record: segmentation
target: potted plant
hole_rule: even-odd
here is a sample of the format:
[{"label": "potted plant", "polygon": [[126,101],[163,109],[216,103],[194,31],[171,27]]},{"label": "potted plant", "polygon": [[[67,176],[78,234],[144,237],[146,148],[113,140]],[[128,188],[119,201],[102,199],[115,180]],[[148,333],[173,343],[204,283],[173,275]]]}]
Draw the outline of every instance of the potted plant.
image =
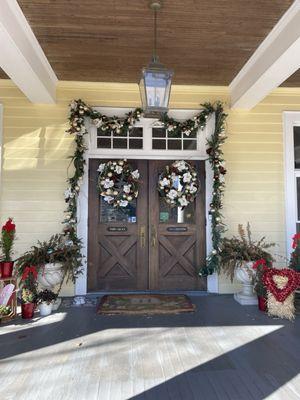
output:
[{"label": "potted plant", "polygon": [[67,281],[70,279],[75,283],[76,278],[81,272],[82,257],[81,254],[81,242],[76,243],[69,239],[64,234],[57,234],[50,237],[49,241],[39,242],[17,260],[18,272],[22,274],[27,265],[34,265],[38,272],[37,279],[42,288],[52,289],[57,285],[61,285],[64,278],[66,277]]},{"label": "potted plant", "polygon": [[11,307],[7,305],[0,305],[0,324],[3,318],[4,319],[9,316],[9,315],[13,313],[12,312]]},{"label": "potted plant", "polygon": [[234,236],[231,238],[224,238],[221,244],[220,259],[222,268],[225,274],[233,281],[234,275],[242,285],[242,291],[234,295],[234,297],[240,304],[244,305],[257,304],[257,299],[254,293],[254,283],[256,271],[252,267],[254,262],[264,258],[267,266],[271,266],[273,259],[272,255],[267,250],[275,245],[274,243],[267,243],[264,236],[258,240],[253,240],[249,223],[247,223],[246,232],[241,224],[238,225],[238,237]]},{"label": "potted plant", "polygon": [[22,288],[21,297],[21,310],[22,318],[25,319],[32,319],[34,315],[34,312],[36,304],[36,293],[32,290],[28,288],[24,287]]},{"label": "potted plant", "polygon": [[3,254],[1,264],[1,278],[8,278],[12,276],[14,263],[12,260],[12,254],[13,246],[15,238],[15,225],[13,222],[12,218],[9,218],[3,226],[2,225],[0,244],[1,250]]},{"label": "potted plant", "polygon": [[56,294],[52,291],[47,289],[43,289],[45,290],[40,291],[37,296],[37,302],[39,305],[40,315],[42,316],[46,316],[51,314],[54,301],[57,299],[57,294]]},{"label": "potted plant", "polygon": [[37,281],[36,283],[37,275],[37,271],[35,266],[26,266],[23,271],[20,282],[21,292],[21,310],[23,319],[29,319],[33,318],[35,308],[36,304],[37,290]]},{"label": "potted plant", "polygon": [[263,277],[265,273],[269,268],[266,263],[265,259],[260,259],[255,262],[252,267],[256,272],[254,283],[254,291],[256,292],[258,299],[258,306],[259,310],[264,311],[268,310],[267,309],[267,290],[264,284]]}]

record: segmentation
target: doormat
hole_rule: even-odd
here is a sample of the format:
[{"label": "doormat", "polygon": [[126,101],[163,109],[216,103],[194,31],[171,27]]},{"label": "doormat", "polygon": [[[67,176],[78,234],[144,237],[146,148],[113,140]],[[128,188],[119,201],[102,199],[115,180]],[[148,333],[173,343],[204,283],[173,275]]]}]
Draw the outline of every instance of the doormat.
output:
[{"label": "doormat", "polygon": [[188,312],[195,312],[196,306],[191,301],[189,297],[185,295],[179,295],[133,294],[127,294],[121,295],[107,295],[103,296],[99,304],[97,312],[100,314],[114,315],[115,314],[133,315],[166,314],[174,314]]}]

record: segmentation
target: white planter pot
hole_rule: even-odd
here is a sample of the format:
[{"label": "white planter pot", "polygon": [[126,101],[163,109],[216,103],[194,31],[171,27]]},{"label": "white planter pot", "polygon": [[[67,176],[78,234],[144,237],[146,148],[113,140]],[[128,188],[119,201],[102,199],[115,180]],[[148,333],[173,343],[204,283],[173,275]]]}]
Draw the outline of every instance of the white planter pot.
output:
[{"label": "white planter pot", "polygon": [[258,301],[256,294],[254,292],[253,281],[255,277],[255,270],[252,269],[253,263],[252,261],[250,262],[245,262],[239,267],[235,268],[235,277],[242,285],[242,291],[235,293],[234,297],[236,301],[243,305],[257,305]]},{"label": "white planter pot", "polygon": [[39,304],[40,315],[42,316],[46,316],[50,315],[52,311],[52,307],[53,305],[52,303],[48,304],[45,302],[43,302]]},{"label": "white planter pot", "polygon": [[58,285],[62,282],[63,276],[63,272],[60,263],[48,263],[42,268],[41,269],[38,274],[37,280],[41,287],[47,289],[52,289],[57,285]]}]

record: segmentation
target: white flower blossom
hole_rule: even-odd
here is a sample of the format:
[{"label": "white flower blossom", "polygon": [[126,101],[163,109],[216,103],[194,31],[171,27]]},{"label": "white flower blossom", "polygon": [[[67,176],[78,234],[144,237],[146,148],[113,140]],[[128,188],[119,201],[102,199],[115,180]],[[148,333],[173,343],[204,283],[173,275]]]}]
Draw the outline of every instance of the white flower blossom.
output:
[{"label": "white flower blossom", "polygon": [[175,166],[180,172],[185,170],[188,169],[185,161],[181,160],[183,161],[179,161],[175,163]]},{"label": "white flower blossom", "polygon": [[74,196],[74,195],[70,187],[69,188],[68,187],[64,193],[65,200],[66,199],[73,198]]},{"label": "white flower blossom", "polygon": [[73,111],[74,110],[77,108],[77,102],[74,100],[73,100],[70,105],[70,107]]},{"label": "white flower blossom", "polygon": [[120,203],[120,207],[127,207],[128,203],[128,201],[126,200],[121,200]]},{"label": "white flower blossom", "polygon": [[183,174],[183,182],[188,183],[191,181],[192,177],[193,176],[189,173],[191,172],[187,172]]},{"label": "white flower blossom", "polygon": [[170,186],[170,180],[166,178],[162,178],[164,179],[159,182],[159,183],[161,187]]},{"label": "white flower blossom", "polygon": [[124,185],[123,190],[124,192],[128,194],[128,192],[129,194],[131,190],[131,186],[129,183],[128,185]]},{"label": "white flower blossom", "polygon": [[101,119],[97,118],[95,119],[92,120],[92,121],[94,125],[98,128],[102,126],[102,124],[103,124]]},{"label": "white flower blossom", "polygon": [[131,174],[133,178],[137,180],[138,178],[139,180],[140,175],[138,170],[137,169],[133,171],[132,172]]},{"label": "white flower blossom", "polygon": [[197,192],[198,188],[192,184],[190,185],[190,189],[189,189],[191,194],[193,194]]},{"label": "white flower blossom", "polygon": [[178,194],[176,190],[173,189],[169,191],[167,195],[167,197],[171,199],[172,200],[173,200],[178,197]]},{"label": "white flower blossom", "polygon": [[189,204],[186,198],[184,197],[186,196],[183,196],[178,199],[178,200],[181,206],[183,207],[188,205]]},{"label": "white flower blossom", "polygon": [[104,171],[106,163],[105,165],[105,163],[101,163],[98,168],[97,171],[101,173]]},{"label": "white flower blossom", "polygon": [[115,171],[117,174],[121,174],[123,170],[122,166],[118,165],[115,167]]},{"label": "white flower blossom", "polygon": [[104,196],[104,201],[105,201],[110,204],[114,199],[112,196]]},{"label": "white flower blossom", "polygon": [[105,189],[108,189],[114,186],[114,181],[107,178],[107,179],[104,180],[104,184],[103,185]]}]

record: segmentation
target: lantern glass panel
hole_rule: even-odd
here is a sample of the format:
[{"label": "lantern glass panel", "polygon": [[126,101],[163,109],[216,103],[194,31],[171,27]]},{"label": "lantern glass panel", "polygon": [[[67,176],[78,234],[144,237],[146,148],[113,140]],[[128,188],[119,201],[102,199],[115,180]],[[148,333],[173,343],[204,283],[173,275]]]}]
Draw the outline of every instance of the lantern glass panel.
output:
[{"label": "lantern glass panel", "polygon": [[168,111],[168,106],[171,87],[172,72],[166,69],[158,70],[153,69],[149,68],[144,68],[142,78],[140,82],[140,89],[143,106],[145,112],[160,112],[162,113]]}]

